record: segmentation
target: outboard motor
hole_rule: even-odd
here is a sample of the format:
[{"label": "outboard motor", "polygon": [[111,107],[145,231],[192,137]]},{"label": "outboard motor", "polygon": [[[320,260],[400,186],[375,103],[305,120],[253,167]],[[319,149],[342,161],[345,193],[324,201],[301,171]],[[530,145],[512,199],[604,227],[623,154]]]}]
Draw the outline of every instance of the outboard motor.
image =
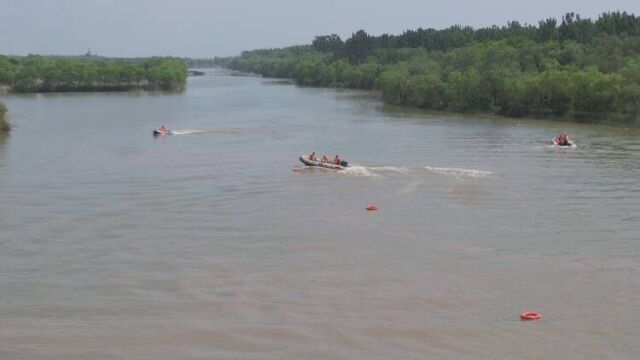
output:
[{"label": "outboard motor", "polygon": [[349,166],[348,165],[348,162],[343,160],[340,162],[340,166],[345,167]]}]

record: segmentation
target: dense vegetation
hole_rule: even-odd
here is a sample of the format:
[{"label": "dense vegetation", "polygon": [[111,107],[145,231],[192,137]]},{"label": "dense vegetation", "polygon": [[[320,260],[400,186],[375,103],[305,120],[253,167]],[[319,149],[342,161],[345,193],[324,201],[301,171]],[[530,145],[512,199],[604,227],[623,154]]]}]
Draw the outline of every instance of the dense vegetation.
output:
[{"label": "dense vegetation", "polygon": [[1,101],[0,103],[0,133],[7,132],[10,130],[10,126],[6,120],[5,116],[7,111],[6,107]]},{"label": "dense vegetation", "polygon": [[63,57],[30,55],[25,57],[9,57],[0,55],[0,86],[16,92],[84,91],[108,91],[115,90],[148,89],[178,90],[184,88],[186,81],[187,69],[183,59],[156,57],[143,59],[112,59],[93,56],[71,57]]},{"label": "dense vegetation", "polygon": [[437,110],[493,112],[509,116],[533,116],[598,121],[604,120],[640,124],[640,18],[628,13],[603,13],[595,22],[571,13],[564,16],[559,24],[554,18],[541,21],[536,25],[523,25],[512,21],[506,26],[475,29],[468,27],[454,26],[443,30],[427,29],[409,30],[400,35],[371,36],[361,29],[344,42],[337,35],[317,36],[311,45],[243,52],[241,56],[217,59],[218,63],[232,69],[258,73],[265,76],[292,78],[302,85],[329,86],[381,90],[386,103],[416,106]]}]

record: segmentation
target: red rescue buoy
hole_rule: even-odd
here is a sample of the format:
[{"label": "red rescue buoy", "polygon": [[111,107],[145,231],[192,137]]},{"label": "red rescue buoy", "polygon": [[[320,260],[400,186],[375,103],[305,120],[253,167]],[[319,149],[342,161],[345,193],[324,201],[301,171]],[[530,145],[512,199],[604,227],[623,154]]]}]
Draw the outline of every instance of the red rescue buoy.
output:
[{"label": "red rescue buoy", "polygon": [[299,172],[302,170],[298,168],[295,168],[291,170],[294,172]]},{"label": "red rescue buoy", "polygon": [[375,211],[379,209],[376,205],[368,205],[366,208],[366,210],[371,211]]},{"label": "red rescue buoy", "polygon": [[540,313],[529,311],[525,312],[524,311],[521,315],[521,320],[537,320],[541,319],[542,315]]}]

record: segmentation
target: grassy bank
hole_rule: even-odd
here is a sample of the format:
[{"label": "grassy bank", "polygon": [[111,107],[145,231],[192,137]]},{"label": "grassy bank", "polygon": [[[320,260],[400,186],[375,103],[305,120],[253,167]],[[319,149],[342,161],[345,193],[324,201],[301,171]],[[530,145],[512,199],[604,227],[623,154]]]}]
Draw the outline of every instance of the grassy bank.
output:
[{"label": "grassy bank", "polygon": [[113,59],[94,56],[68,57],[31,55],[24,57],[13,57],[0,55],[0,86],[12,92],[51,92],[74,91],[115,91],[141,89],[180,90],[185,87],[187,75],[187,68],[184,59],[158,57],[139,59]]},{"label": "grassy bank", "polygon": [[7,108],[6,107],[1,101],[0,103],[0,133],[4,132],[8,132],[10,130],[10,126],[6,119]]},{"label": "grassy bank", "polygon": [[237,70],[252,72],[271,77],[293,78],[301,85],[339,87],[381,90],[385,103],[457,112],[488,112],[513,117],[535,117],[612,123],[627,125],[640,125],[640,18],[630,13],[604,13],[596,20],[584,19],[574,14],[567,14],[559,21],[555,19],[542,20],[536,25],[523,25],[513,21],[504,26],[475,29],[456,25],[446,29],[426,29],[408,30],[400,35],[371,36],[361,29],[344,42],[337,35],[317,36],[311,45],[297,46],[281,49],[268,49],[243,52],[240,56],[217,59],[218,64]]}]

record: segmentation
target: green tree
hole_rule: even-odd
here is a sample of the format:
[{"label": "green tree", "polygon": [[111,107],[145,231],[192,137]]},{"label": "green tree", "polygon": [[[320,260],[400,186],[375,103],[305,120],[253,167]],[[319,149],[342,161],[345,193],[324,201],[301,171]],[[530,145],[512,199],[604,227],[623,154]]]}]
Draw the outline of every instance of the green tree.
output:
[{"label": "green tree", "polygon": [[372,53],[374,49],[375,41],[374,37],[368,35],[364,30],[360,30],[355,33],[345,42],[343,48],[342,46],[344,56],[352,63],[359,63],[363,61]]},{"label": "green tree", "polygon": [[340,37],[336,34],[328,35],[316,36],[312,43],[313,48],[319,52],[326,53],[337,54],[341,51],[344,44]]},{"label": "green tree", "polygon": [[376,82],[376,87],[382,90],[384,100],[389,103],[398,105],[405,103],[408,95],[408,85],[409,75],[406,69],[396,67],[382,72]]},{"label": "green tree", "polygon": [[0,103],[0,133],[10,131],[10,126],[6,119],[7,108],[6,107],[1,101]]}]

